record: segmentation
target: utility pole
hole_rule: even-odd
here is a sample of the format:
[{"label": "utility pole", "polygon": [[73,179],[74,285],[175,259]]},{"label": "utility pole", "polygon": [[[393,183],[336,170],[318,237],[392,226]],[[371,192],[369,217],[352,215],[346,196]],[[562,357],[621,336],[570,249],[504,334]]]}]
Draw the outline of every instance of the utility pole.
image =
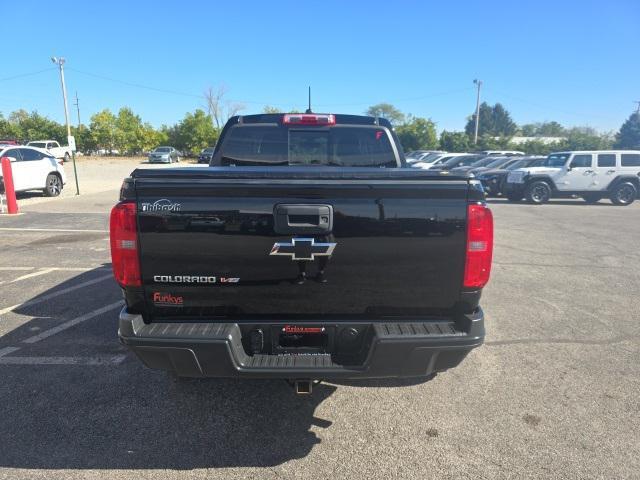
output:
[{"label": "utility pole", "polygon": [[477,99],[476,106],[475,123],[474,144],[477,144],[478,137],[479,123],[480,96],[480,92],[482,84],[482,80],[474,79],[473,83],[477,85]]},{"label": "utility pole", "polygon": [[[63,96],[65,119],[67,129],[68,139],[67,143],[70,147],[69,142],[71,138],[71,132],[69,120],[68,106],[66,89],[63,66],[65,62],[65,58],[51,57],[51,61],[59,66],[60,77]],[[77,174],[75,152],[75,148],[72,148],[72,157],[74,173],[76,188],[76,195],[80,195],[79,189],[78,178]]]},{"label": "utility pole", "polygon": [[80,114],[79,103],[77,94],[77,90],[75,93],[75,101],[74,105],[75,105],[77,110],[77,114],[78,130],[80,130],[81,126]]}]

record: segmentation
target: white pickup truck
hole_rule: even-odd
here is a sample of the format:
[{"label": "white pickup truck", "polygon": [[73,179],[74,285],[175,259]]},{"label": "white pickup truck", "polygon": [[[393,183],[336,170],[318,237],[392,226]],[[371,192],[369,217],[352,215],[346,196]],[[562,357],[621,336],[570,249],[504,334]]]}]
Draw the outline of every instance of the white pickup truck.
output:
[{"label": "white pickup truck", "polygon": [[62,159],[66,162],[70,160],[72,153],[71,147],[67,146],[61,146],[57,141],[53,140],[40,140],[38,141],[32,141],[27,143],[27,147],[28,146],[44,149],[50,152],[55,158]]}]

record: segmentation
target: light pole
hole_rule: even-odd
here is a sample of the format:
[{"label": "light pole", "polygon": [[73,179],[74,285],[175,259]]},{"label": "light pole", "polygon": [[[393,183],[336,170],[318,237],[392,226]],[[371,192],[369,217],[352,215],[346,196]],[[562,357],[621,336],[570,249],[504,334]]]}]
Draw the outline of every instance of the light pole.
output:
[{"label": "light pole", "polygon": [[70,141],[72,137],[69,120],[67,97],[63,66],[65,62],[65,59],[61,57],[51,57],[51,61],[59,66],[60,75],[63,98],[64,106],[65,119],[67,130],[67,145],[71,147],[72,153],[72,159],[76,188],[76,195],[80,195],[75,157],[75,140],[73,147]]},{"label": "light pole", "polygon": [[477,101],[476,106],[475,123],[474,144],[477,144],[478,137],[479,123],[480,96],[480,90],[482,85],[482,81],[477,79],[474,79],[473,83],[477,85]]}]

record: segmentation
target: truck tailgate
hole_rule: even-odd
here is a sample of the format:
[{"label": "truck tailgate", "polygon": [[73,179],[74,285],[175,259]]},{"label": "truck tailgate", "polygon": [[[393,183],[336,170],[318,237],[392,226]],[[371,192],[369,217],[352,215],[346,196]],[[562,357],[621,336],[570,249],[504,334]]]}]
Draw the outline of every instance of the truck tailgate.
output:
[{"label": "truck tailgate", "polygon": [[[344,318],[427,315],[451,309],[459,299],[465,265],[466,209],[469,182],[462,178],[446,178],[406,170],[358,169],[357,173],[343,171],[338,175],[323,169],[303,169],[288,168],[262,175],[251,169],[203,169],[171,169],[171,175],[163,176],[163,171],[137,171],[133,174],[137,197],[142,280],[148,311],[157,316],[252,318],[258,316],[336,319]],[[276,217],[281,205],[291,214],[292,226],[283,230]],[[314,217],[329,212],[332,229],[320,233],[316,228],[323,220]],[[315,277],[319,269],[324,269],[324,283]],[[306,273],[307,281],[300,281],[301,271]]]}]

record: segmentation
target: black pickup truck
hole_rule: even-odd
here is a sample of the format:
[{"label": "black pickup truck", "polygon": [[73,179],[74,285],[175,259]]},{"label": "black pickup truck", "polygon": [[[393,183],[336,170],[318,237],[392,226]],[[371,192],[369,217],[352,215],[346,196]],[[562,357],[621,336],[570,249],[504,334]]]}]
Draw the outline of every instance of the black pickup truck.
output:
[{"label": "black pickup truck", "polygon": [[301,392],[309,390],[312,380],[429,376],[458,365],[471,349],[482,344],[485,332],[479,300],[490,273],[493,241],[493,220],[479,183],[467,177],[406,167],[402,149],[388,120],[365,116],[317,114],[268,114],[232,117],[222,131],[209,168],[137,169],[123,183],[120,202],[113,208],[110,221],[113,270],[127,302],[119,317],[119,337],[148,367],[167,370],[179,377],[269,377],[296,381]]}]

